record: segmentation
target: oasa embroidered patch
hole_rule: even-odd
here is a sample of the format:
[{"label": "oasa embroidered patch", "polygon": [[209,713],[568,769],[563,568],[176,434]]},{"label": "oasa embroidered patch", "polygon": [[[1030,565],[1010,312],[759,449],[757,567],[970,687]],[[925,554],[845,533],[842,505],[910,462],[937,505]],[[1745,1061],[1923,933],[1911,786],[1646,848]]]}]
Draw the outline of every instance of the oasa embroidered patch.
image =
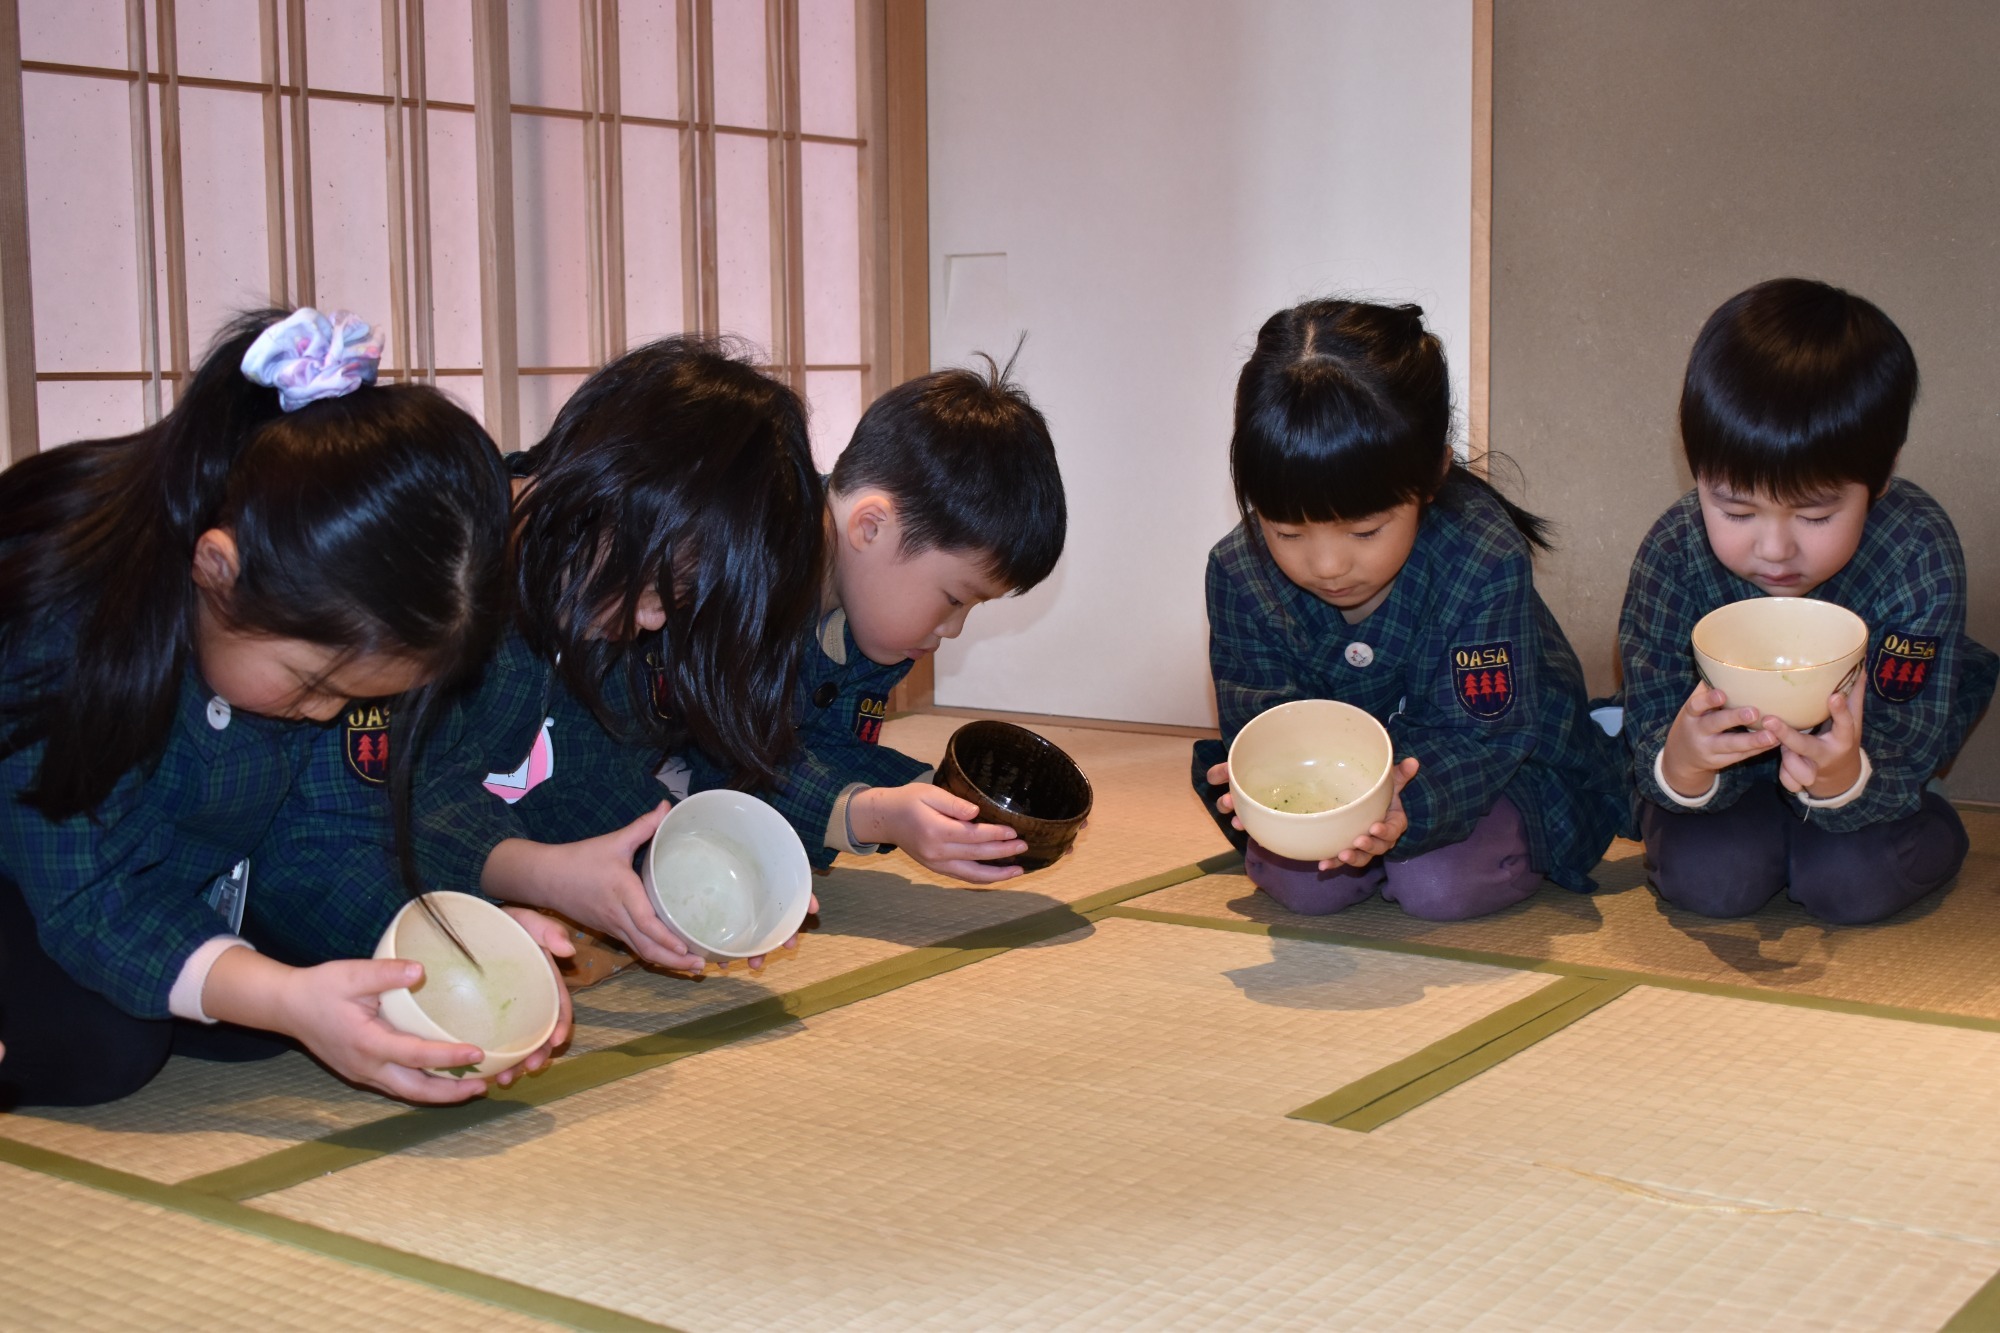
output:
[{"label": "oasa embroidered patch", "polygon": [[1891,702],[1905,702],[1917,697],[1935,664],[1939,642],[1938,637],[1920,637],[1893,630],[1885,633],[1870,665],[1870,677],[1877,695]]},{"label": "oasa embroidered patch", "polygon": [[1468,715],[1483,721],[1495,720],[1507,713],[1513,704],[1515,693],[1511,641],[1457,647],[1451,651],[1455,696]]},{"label": "oasa embroidered patch", "polygon": [[855,734],[864,744],[875,744],[879,742],[881,730],[887,715],[887,695],[862,695],[856,702],[854,725]]},{"label": "oasa embroidered patch", "polygon": [[377,786],[385,784],[388,779],[391,708],[380,704],[365,704],[351,707],[344,718],[344,754],[350,773],[364,783]]}]

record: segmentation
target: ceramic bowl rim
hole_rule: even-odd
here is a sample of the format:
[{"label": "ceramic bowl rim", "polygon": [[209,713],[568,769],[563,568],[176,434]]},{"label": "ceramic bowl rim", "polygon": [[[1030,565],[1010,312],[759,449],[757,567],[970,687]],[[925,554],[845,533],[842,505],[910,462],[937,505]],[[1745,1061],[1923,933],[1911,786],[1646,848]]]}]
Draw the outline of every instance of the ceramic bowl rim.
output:
[{"label": "ceramic bowl rim", "polygon": [[[1708,661],[1733,670],[1771,674],[1817,670],[1841,664],[1854,654],[1866,652],[1869,638],[1869,631],[1865,620],[1852,610],[1837,603],[1818,598],[1787,598],[1754,597],[1745,598],[1716,607],[1700,618],[1690,632],[1690,644],[1693,650]],[[1828,607],[1841,613],[1860,631],[1858,644],[1822,661],[1807,663],[1786,667],[1748,665],[1732,661],[1704,647],[1700,639],[1704,626],[1715,617],[1738,607],[1772,601]]]},{"label": "ceramic bowl rim", "polygon": [[[1230,790],[1237,799],[1255,807],[1259,814],[1283,821],[1310,822],[1328,818],[1369,802],[1391,778],[1396,766],[1393,739],[1379,720],[1366,710],[1341,700],[1321,699],[1301,699],[1276,705],[1253,718],[1239,730],[1229,748]],[[1250,796],[1236,781],[1235,751],[1237,745],[1254,724],[1275,713],[1300,706],[1332,705],[1348,710],[1366,719],[1380,736],[1387,759],[1382,772],[1364,793],[1341,805],[1318,811],[1300,812],[1276,810]]]},{"label": "ceramic bowl rim", "polygon": [[[970,720],[955,730],[948,739],[939,771],[948,762],[970,788],[980,793],[985,802],[1008,816],[1009,827],[1014,826],[1013,820],[1021,820],[1046,829],[1075,824],[1087,819],[1094,807],[1094,787],[1081,765],[1059,745],[1029,728],[1000,719],[981,718]],[[957,754],[958,739],[968,731],[984,727],[995,728],[1025,734],[1040,748],[1062,760],[1082,783],[1084,801],[1082,810],[1075,815],[1052,818],[1016,813],[1008,810],[989,792],[972,779]]]}]

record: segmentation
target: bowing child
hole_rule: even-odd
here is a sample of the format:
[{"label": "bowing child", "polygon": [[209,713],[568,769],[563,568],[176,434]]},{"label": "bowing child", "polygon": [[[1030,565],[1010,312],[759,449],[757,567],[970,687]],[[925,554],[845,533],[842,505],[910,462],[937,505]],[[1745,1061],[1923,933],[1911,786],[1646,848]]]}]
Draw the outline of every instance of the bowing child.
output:
[{"label": "bowing child", "polygon": [[[932,870],[976,884],[991,884],[1023,873],[1020,867],[986,864],[1022,853],[1026,845],[1005,825],[979,823],[977,806],[931,783],[931,765],[878,743],[891,691],[919,660],[961,632],[971,611],[983,602],[1026,591],[1047,578],[1062,553],[1067,509],[1052,439],[1042,414],[990,359],[986,373],[952,368],[916,378],[880,396],[865,413],[829,479],[825,518],[831,558],[819,616],[803,643],[796,705],[799,745],[775,783],[759,791],[795,826],[816,868],[829,867],[837,853],[870,854],[898,846]],[[681,757],[694,790],[732,784],[731,774],[704,746]]]},{"label": "bowing child", "polygon": [[[427,386],[374,384],[379,347],[353,316],[304,310],[247,315],[227,330],[160,422],[125,437],[77,443],[21,461],[0,479],[0,896],[0,1105],[85,1105],[114,1099],[145,1085],[173,1051],[225,1059],[282,1052],[291,1038],[342,1077],[412,1101],[453,1102],[483,1093],[486,1081],[433,1079],[425,1069],[478,1062],[478,1048],[397,1033],[377,1017],[378,995],[420,981],[420,964],[372,958],[341,929],[301,936],[291,964],[260,951],[264,923],[294,915],[327,923],[352,910],[328,884],[278,875],[258,849],[317,735],[358,696],[402,695],[401,741],[420,735],[440,691],[486,655],[505,599],[506,481],[491,441],[468,415]],[[390,844],[407,845],[407,780],[383,815]],[[569,948],[557,923],[527,911],[518,916],[554,953]]]},{"label": "bowing child", "polygon": [[[1620,620],[1626,725],[1652,884],[1666,902],[1711,917],[1752,914],[1782,891],[1819,919],[1841,925],[1875,921],[1899,911],[1953,878],[1968,852],[1968,837],[1954,808],[1927,784],[1954,756],[1995,690],[1996,655],[1966,636],[1966,567],[1954,527],[1937,500],[1895,472],[1919,384],[1915,358],[1901,331],[1871,302],[1823,283],[1793,278],[1764,282],[1726,301],[1703,326],[1689,359],[1680,406],[1681,440],[1697,486],[1660,517],[1637,550]],[[1865,676],[1829,698],[1830,722],[1809,734],[1729,700],[1698,677],[1689,635],[1702,616],[1726,603],[1758,597],[1815,597],[1855,611],[1871,631]]]},{"label": "bowing child", "polygon": [[1419,308],[1320,299],[1275,314],[1264,325],[1238,383],[1230,465],[1242,522],[1210,552],[1206,580],[1211,662],[1222,740],[1196,743],[1193,776],[1197,791],[1227,820],[1228,742],[1254,717],[1279,703],[1317,697],[1360,706],[1386,727],[1400,760],[1388,815],[1336,858],[1316,864],[1278,857],[1224,824],[1245,851],[1248,877],[1286,909],[1311,915],[1339,911],[1379,892],[1414,916],[1453,920],[1487,914],[1528,898],[1544,877],[1579,892],[1621,823],[1624,804],[1616,744],[1589,719],[1580,663],[1533,585],[1532,553],[1545,545],[1542,524],[1453,459],[1447,363]]},{"label": "bowing child", "polygon": [[[664,817],[666,790],[654,776],[668,753],[698,739],[731,771],[768,781],[793,750],[798,648],[817,612],[824,557],[821,490],[798,397],[720,341],[689,336],[664,339],[627,352],[584,382],[534,450],[513,456],[513,540],[506,631],[475,685],[445,718],[415,767],[418,867],[426,884],[552,910],[659,967],[700,972],[705,966],[653,911],[633,862]],[[358,706],[314,745],[306,775],[273,835],[274,861],[332,885],[355,904],[355,941],[383,928],[398,902],[381,755],[396,700]]]}]

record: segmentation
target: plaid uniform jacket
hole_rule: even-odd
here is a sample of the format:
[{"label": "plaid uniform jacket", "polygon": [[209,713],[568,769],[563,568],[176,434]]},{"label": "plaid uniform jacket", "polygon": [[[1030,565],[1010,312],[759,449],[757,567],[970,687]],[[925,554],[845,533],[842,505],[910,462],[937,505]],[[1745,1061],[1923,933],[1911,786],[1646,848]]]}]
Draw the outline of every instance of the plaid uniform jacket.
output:
[{"label": "plaid uniform jacket", "polygon": [[[471,691],[442,718],[418,768],[412,802],[415,852],[426,887],[477,893],[485,860],[497,843],[513,836],[559,844],[607,833],[638,817],[666,795],[652,776],[658,756],[646,747],[614,739],[517,635],[508,636]],[[360,703],[315,740],[288,801],[257,855],[246,919],[256,924],[252,938],[277,956],[300,964],[368,955],[407,895],[394,859],[386,763],[366,760],[394,703]],[[547,725],[552,762],[547,776],[512,806],[486,789],[488,775],[520,770]]]},{"label": "plaid uniform jacket", "polygon": [[[1425,512],[1413,550],[1384,603],[1358,625],[1283,575],[1245,524],[1211,550],[1207,571],[1210,656],[1223,741],[1197,743],[1195,785],[1247,722],[1275,705],[1299,699],[1329,698],[1360,706],[1385,724],[1399,759],[1415,755],[1422,767],[1402,796],[1410,826],[1388,857],[1397,861],[1464,840],[1503,794],[1523,815],[1534,865],[1563,888],[1590,891],[1589,873],[1623,822],[1627,802],[1616,743],[1590,721],[1581,665],[1532,583],[1531,550],[1496,498],[1472,482],[1454,477]],[[1217,789],[1202,791],[1211,808]]]},{"label": "plaid uniform jacket", "polygon": [[[1809,809],[1786,794],[1801,818],[1838,833],[1915,814],[1926,782],[1954,755],[1993,694],[2000,660],[1966,635],[1966,570],[1955,529],[1939,504],[1917,485],[1897,477],[1869,512],[1860,545],[1850,562],[1811,595],[1846,607],[1861,616],[1870,630],[1861,742],[1874,772],[1859,798],[1837,809]],[[1677,813],[1728,809],[1754,783],[1777,782],[1779,755],[1765,754],[1720,771],[1716,795],[1701,807],[1681,806],[1659,787],[1653,768],[1675,717],[1699,682],[1689,640],[1699,618],[1728,602],[1765,595],[1760,588],[1725,569],[1710,549],[1696,492],[1689,492],[1659,518],[1638,549],[1624,601],[1619,631],[1632,776],[1639,795]],[[1912,685],[1913,660],[1893,649],[1913,644],[1936,650]]]},{"label": "plaid uniform jacket", "polygon": [[[17,798],[32,782],[44,749],[40,744],[0,760],[0,780],[9,796],[0,810],[0,870],[19,887],[37,922],[40,944],[76,981],[137,1018],[165,1018],[171,989],[188,957],[206,940],[229,931],[229,924],[204,901],[211,884],[252,852],[284,798],[314,727],[210,708],[212,696],[191,668],[183,680],[166,749],[153,769],[128,771],[94,814],[52,822]],[[261,866],[252,858],[250,894],[259,893]]]},{"label": "plaid uniform jacket", "polygon": [[[840,795],[851,786],[901,786],[920,778],[933,767],[878,742],[890,691],[912,669],[909,660],[886,666],[871,661],[859,651],[843,612],[837,610],[825,618],[801,653],[796,708],[800,748],[777,787],[755,793],[772,804],[797,831],[815,868],[830,867],[838,853],[826,844],[827,826]],[[706,754],[692,749],[682,756],[689,768],[691,792],[730,785],[728,774]]]}]

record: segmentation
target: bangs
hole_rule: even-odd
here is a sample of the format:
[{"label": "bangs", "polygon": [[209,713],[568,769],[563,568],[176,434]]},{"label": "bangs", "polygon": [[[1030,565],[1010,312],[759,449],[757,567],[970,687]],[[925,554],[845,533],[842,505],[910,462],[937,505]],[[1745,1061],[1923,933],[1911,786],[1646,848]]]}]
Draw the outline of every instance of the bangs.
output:
[{"label": "bangs", "polygon": [[1237,429],[1232,439],[1231,468],[1240,509],[1280,523],[1351,522],[1426,498],[1437,486],[1448,446],[1442,436],[1413,422],[1381,395],[1323,362],[1296,368],[1279,382],[1239,396]]}]

